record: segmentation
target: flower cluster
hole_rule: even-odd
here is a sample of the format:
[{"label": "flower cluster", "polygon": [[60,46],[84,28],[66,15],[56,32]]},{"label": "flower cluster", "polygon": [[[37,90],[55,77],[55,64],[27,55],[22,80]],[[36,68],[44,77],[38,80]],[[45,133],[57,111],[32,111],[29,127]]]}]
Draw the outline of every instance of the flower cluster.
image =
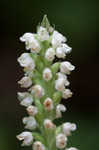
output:
[{"label": "flower cluster", "polygon": [[[58,118],[62,117],[62,112],[66,112],[66,107],[62,104],[60,104],[61,99],[67,99],[71,97],[73,92],[68,88],[70,84],[68,80],[68,76],[76,67],[66,60],[66,57],[71,51],[73,49],[66,44],[67,38],[50,26],[49,21],[45,15],[42,22],[37,29],[37,33],[25,33],[20,39],[20,41],[25,43],[25,47],[27,51],[21,55],[18,59],[19,64],[23,67],[24,71],[24,77],[18,82],[22,88],[26,88],[27,92],[18,92],[18,98],[21,105],[25,107],[27,112],[28,116],[24,117],[22,121],[25,126],[26,131],[21,133],[16,137],[21,141],[23,141],[22,146],[27,146],[32,145],[32,150],[56,150],[60,149],[71,150],[77,150],[75,147],[67,148],[68,138],[71,134],[71,132],[76,130],[76,125],[73,123],[67,122],[57,127],[53,121]],[[56,62],[56,58],[63,60]]]}]

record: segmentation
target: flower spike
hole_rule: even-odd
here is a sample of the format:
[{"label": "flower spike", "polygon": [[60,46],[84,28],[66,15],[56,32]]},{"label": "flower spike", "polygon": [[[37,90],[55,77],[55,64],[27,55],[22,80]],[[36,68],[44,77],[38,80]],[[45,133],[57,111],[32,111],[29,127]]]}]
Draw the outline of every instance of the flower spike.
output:
[{"label": "flower spike", "polygon": [[57,127],[54,120],[62,117],[62,113],[68,109],[61,103],[62,98],[67,99],[72,97],[72,91],[69,89],[70,83],[68,80],[68,76],[76,67],[66,60],[66,56],[71,52],[72,48],[68,46],[66,37],[57,31],[50,25],[47,15],[44,15],[43,19],[41,23],[37,28],[37,33],[26,33],[20,37],[20,41],[25,43],[26,52],[22,54],[18,59],[20,66],[24,68],[24,77],[18,82],[22,88],[28,89],[24,92],[18,92],[18,98],[20,102],[20,105],[24,106],[27,112],[28,116],[24,117],[22,121],[25,126],[24,128],[30,131],[24,131],[16,137],[21,141],[23,141],[22,146],[28,146],[32,145],[32,150],[64,150],[78,150],[73,147],[68,148],[68,136],[70,136],[72,131],[76,131],[76,124],[68,122],[64,123]]}]

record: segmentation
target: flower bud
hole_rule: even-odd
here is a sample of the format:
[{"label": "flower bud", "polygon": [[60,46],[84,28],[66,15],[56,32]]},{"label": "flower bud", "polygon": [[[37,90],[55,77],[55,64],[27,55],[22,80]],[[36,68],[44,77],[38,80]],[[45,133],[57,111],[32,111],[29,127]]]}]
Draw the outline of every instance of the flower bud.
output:
[{"label": "flower bud", "polygon": [[20,87],[26,88],[30,87],[32,84],[32,80],[28,77],[27,76],[23,77],[20,81],[17,82],[22,86]]},{"label": "flower bud", "polygon": [[67,139],[65,135],[61,133],[57,135],[56,138],[56,147],[60,149],[61,149],[65,148],[67,143]]},{"label": "flower bud", "polygon": [[49,61],[53,61],[55,57],[55,50],[52,48],[50,48],[46,50],[45,54],[45,58]]},{"label": "flower bud", "polygon": [[71,71],[73,71],[75,69],[75,65],[74,67],[70,62],[66,61],[64,62],[62,62],[60,66],[60,70],[61,72],[69,75]]},{"label": "flower bud", "polygon": [[64,89],[63,93],[62,91],[62,96],[64,99],[68,99],[68,98],[72,97],[72,92],[68,89]]},{"label": "flower bud", "polygon": [[48,97],[48,98],[45,99],[44,104],[44,108],[49,111],[53,109],[54,108],[52,99]]},{"label": "flower bud", "polygon": [[43,79],[47,81],[51,80],[52,76],[52,73],[50,69],[49,68],[45,68],[43,72]]},{"label": "flower bud", "polygon": [[37,33],[39,41],[40,40],[41,41],[45,41],[49,39],[49,32],[48,34],[47,29],[41,26],[40,26]]},{"label": "flower bud", "polygon": [[17,136],[17,140],[18,138],[21,142],[23,140],[22,146],[27,146],[31,145],[33,141],[33,137],[31,132],[22,132],[21,134]]},{"label": "flower bud", "polygon": [[36,107],[32,105],[28,107],[27,110],[28,114],[31,116],[35,116],[38,112],[37,107]]},{"label": "flower bud", "polygon": [[45,147],[44,146],[41,142],[37,141],[35,142],[34,142],[33,146],[33,150],[45,150]]},{"label": "flower bud", "polygon": [[45,119],[44,122],[44,127],[47,129],[53,129],[55,126],[52,122],[51,120],[47,119]]}]

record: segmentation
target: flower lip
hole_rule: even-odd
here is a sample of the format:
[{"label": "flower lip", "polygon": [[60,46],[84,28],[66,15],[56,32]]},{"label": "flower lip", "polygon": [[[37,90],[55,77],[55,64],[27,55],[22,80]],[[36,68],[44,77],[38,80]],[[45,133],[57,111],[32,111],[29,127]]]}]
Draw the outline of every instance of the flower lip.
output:
[{"label": "flower lip", "polygon": [[43,144],[39,141],[35,141],[37,142],[34,142],[33,146],[33,150],[45,150],[45,148]]},{"label": "flower lip", "polygon": [[52,99],[48,97],[48,98],[45,99],[44,104],[45,109],[49,111],[53,109],[54,108]]},{"label": "flower lip", "polygon": [[31,116],[35,116],[38,112],[38,110],[36,106],[31,105],[31,107],[30,105],[27,109],[28,114]]},{"label": "flower lip", "polygon": [[44,127],[47,129],[51,129],[55,128],[55,126],[51,120],[47,119],[45,119],[44,122]]},{"label": "flower lip", "polygon": [[57,135],[56,138],[56,147],[60,149],[66,148],[65,147],[67,143],[67,137],[62,133],[61,133]]},{"label": "flower lip", "polygon": [[40,98],[43,96],[44,96],[45,93],[44,90],[41,85],[37,84],[38,85],[34,85],[31,89],[31,93],[35,95],[35,97]]},{"label": "flower lip", "polygon": [[49,61],[53,61],[55,57],[55,50],[52,48],[48,48],[45,53],[45,58]]},{"label": "flower lip", "polygon": [[43,79],[47,81],[51,80],[52,76],[52,73],[50,69],[49,68],[45,68],[43,72]]}]

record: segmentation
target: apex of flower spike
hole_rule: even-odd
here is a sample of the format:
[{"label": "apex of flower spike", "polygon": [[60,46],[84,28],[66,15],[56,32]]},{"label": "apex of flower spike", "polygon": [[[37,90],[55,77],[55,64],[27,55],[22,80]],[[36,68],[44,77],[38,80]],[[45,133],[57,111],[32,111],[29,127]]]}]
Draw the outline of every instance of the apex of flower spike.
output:
[{"label": "apex of flower spike", "polygon": [[45,14],[42,20],[41,25],[43,27],[47,29],[50,33],[53,32],[53,27],[51,26],[46,14]]},{"label": "apex of flower spike", "polygon": [[50,25],[49,21],[46,14],[45,14],[42,20],[41,25],[42,26],[46,28],[48,28]]}]

